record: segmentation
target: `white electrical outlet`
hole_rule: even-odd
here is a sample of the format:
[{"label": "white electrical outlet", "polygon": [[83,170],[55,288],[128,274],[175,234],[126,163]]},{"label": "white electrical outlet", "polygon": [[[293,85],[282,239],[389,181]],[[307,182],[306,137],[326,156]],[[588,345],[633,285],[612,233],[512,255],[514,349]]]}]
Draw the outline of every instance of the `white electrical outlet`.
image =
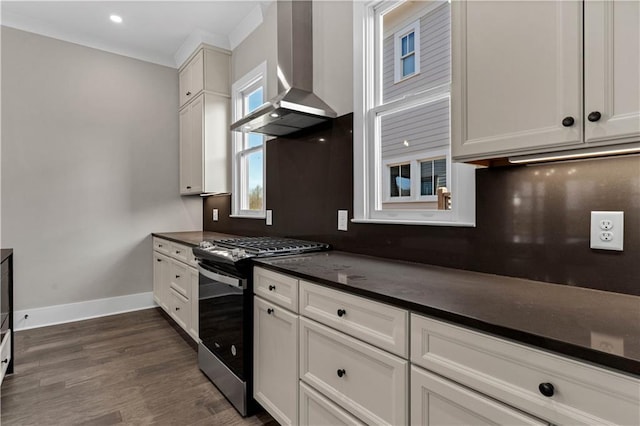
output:
[{"label": "white electrical outlet", "polygon": [[266,216],[265,218],[267,227],[272,225],[273,217],[272,210],[266,210]]},{"label": "white electrical outlet", "polygon": [[219,213],[218,209],[213,209],[212,220],[214,221],[218,221],[219,219]]},{"label": "white electrical outlet", "polygon": [[624,212],[620,211],[591,211],[591,237],[590,248],[597,249],[623,251],[624,235]]},{"label": "white electrical outlet", "polygon": [[348,210],[338,210],[338,230],[341,231],[347,231],[348,229]]}]

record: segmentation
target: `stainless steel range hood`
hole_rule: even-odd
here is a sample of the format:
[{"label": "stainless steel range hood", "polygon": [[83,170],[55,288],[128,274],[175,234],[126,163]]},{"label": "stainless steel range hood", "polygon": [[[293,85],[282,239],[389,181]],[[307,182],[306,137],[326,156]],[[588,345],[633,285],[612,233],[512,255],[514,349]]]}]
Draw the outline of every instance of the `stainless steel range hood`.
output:
[{"label": "stainless steel range hood", "polygon": [[277,0],[277,9],[278,95],[242,119],[230,125],[232,131],[259,133],[275,136],[284,136],[329,120],[336,117],[336,113],[313,92],[313,61],[312,16],[312,1]]}]

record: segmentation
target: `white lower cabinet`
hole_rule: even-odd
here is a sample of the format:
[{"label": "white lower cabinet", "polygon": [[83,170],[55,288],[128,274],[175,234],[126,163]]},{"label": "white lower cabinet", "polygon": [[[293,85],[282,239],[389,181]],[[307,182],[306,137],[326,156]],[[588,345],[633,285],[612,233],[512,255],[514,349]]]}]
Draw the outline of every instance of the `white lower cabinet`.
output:
[{"label": "white lower cabinet", "polygon": [[282,425],[298,425],[298,315],[276,304],[255,296],[254,301],[254,398],[259,403]]},{"label": "white lower cabinet", "polygon": [[185,245],[154,237],[153,242],[153,293],[154,301],[181,327],[195,340],[198,341],[198,271],[194,266],[194,261],[191,248]]},{"label": "white lower cabinet", "polygon": [[362,422],[309,386],[302,382],[300,384],[300,419],[299,424],[302,426],[318,426],[322,425],[341,426],[363,426],[366,424]]},{"label": "white lower cabinet", "polygon": [[466,388],[415,366],[411,366],[411,425],[420,426],[431,426],[448,425],[455,426],[478,425],[532,425],[540,426],[549,424]]},{"label": "white lower cabinet", "polygon": [[11,347],[13,343],[11,339],[12,335],[11,330],[7,330],[0,344],[0,384],[1,384],[5,376],[8,366],[11,361]]},{"label": "white lower cabinet", "polygon": [[341,406],[369,424],[384,425],[401,425],[407,423],[408,415],[407,387],[408,383],[408,361],[398,357],[332,329],[305,318],[300,317],[300,378],[305,382],[335,401],[340,401]]}]

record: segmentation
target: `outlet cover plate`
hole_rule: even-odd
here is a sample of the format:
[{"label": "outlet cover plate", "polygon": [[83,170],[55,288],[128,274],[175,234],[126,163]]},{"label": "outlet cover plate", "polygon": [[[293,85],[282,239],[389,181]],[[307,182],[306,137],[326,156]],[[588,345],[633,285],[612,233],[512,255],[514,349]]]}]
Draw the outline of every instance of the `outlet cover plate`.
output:
[{"label": "outlet cover plate", "polygon": [[272,210],[266,210],[266,212],[265,221],[267,226],[271,226],[273,222],[273,214]]},{"label": "outlet cover plate", "polygon": [[624,212],[620,211],[591,211],[591,222],[590,245],[592,249],[623,251],[624,237]]},{"label": "outlet cover plate", "polygon": [[348,210],[338,210],[338,222],[337,227],[339,231],[347,231],[348,229]]},{"label": "outlet cover plate", "polygon": [[213,221],[218,221],[219,219],[219,210],[217,209],[213,209],[212,218]]}]

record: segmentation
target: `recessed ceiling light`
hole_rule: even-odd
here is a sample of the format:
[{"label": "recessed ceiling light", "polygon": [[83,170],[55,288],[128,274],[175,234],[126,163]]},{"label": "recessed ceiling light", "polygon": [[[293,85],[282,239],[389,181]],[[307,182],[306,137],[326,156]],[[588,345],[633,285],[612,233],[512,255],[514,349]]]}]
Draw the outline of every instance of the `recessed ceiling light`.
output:
[{"label": "recessed ceiling light", "polygon": [[122,23],[123,21],[122,17],[118,15],[113,14],[111,15],[110,16],[110,20],[115,23]]}]

